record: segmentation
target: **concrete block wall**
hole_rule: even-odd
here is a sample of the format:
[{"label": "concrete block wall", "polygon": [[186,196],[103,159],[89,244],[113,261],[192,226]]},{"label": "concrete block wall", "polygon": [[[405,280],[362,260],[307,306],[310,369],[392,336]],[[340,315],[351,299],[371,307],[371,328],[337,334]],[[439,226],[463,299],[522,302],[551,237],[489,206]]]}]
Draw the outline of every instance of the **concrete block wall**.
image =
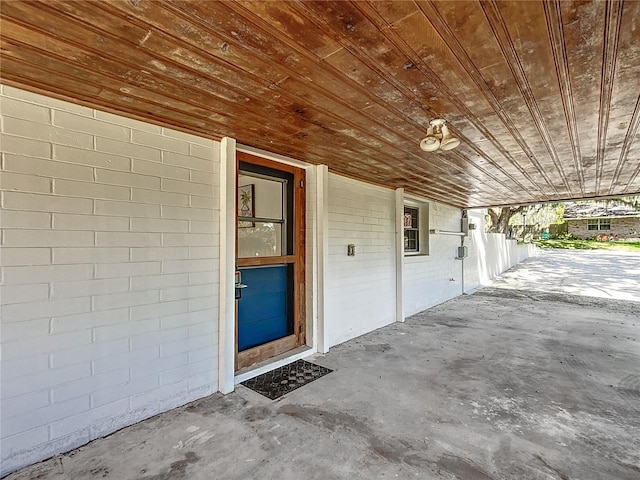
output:
[{"label": "concrete block wall", "polygon": [[[429,234],[429,255],[405,255],[404,260],[403,283],[403,299],[405,316],[409,316],[455,297],[462,293],[462,265],[460,260],[456,260],[457,249],[460,244],[460,237],[456,236],[440,234]],[[423,228],[455,232],[460,232],[461,226],[461,209],[429,201],[429,225]]]},{"label": "concrete block wall", "polygon": [[74,447],[165,410],[217,391],[217,313],[219,270],[219,147],[219,143],[3,86],[0,95],[2,156],[0,225],[1,309],[1,474]]},{"label": "concrete block wall", "polygon": [[[461,244],[461,237],[441,234],[430,234],[429,239],[429,255],[405,256],[403,278],[403,299],[405,316],[409,316],[460,295],[489,284],[500,274],[534,254],[536,247],[532,245],[518,245],[516,240],[507,240],[504,234],[484,233],[484,223],[485,209],[468,210],[469,223],[475,224],[475,229],[470,231],[464,242],[468,250],[468,257],[463,260],[456,259],[457,249]],[[457,232],[461,231],[461,210],[456,208],[436,203],[429,202],[429,229]]]},{"label": "concrete block wall", "polygon": [[[328,348],[391,323],[395,321],[395,291],[396,285],[395,262],[395,190],[374,186],[329,173],[328,178],[328,230],[329,245],[325,292],[326,298],[325,324],[328,334]],[[356,252],[354,257],[347,256],[347,244],[355,244]]]},{"label": "concrete block wall", "polygon": [[468,247],[469,256],[465,261],[465,293],[483,286],[489,285],[497,276],[531,256],[535,255],[536,248],[534,244],[519,245],[516,240],[508,240],[504,234],[492,233],[486,233],[484,226],[485,209],[475,209],[468,212],[470,223],[476,224],[476,229],[471,231],[465,243]]}]

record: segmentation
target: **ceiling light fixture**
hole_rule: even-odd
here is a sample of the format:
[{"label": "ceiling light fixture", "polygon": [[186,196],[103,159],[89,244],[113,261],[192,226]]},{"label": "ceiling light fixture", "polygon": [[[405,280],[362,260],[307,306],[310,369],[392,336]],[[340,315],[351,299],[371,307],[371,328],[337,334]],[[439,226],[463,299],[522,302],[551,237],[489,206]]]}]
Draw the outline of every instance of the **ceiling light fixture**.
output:
[{"label": "ceiling light fixture", "polygon": [[439,149],[443,151],[447,151],[456,147],[460,144],[460,140],[458,138],[451,135],[446,124],[446,120],[442,119],[435,119],[430,121],[430,125],[428,128],[427,136],[420,143],[420,148],[424,151],[433,152]]}]

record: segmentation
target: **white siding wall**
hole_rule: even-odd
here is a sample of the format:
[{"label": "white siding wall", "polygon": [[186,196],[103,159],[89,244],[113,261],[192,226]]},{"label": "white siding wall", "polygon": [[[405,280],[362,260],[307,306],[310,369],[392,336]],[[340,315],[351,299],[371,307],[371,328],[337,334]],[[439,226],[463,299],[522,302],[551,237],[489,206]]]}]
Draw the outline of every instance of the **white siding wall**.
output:
[{"label": "white siding wall", "polygon": [[[462,293],[462,266],[461,261],[455,259],[460,241],[460,237],[440,234],[430,234],[429,239],[429,255],[412,256],[408,255],[404,257],[403,290],[404,312],[405,316],[409,316],[450,299]],[[461,210],[456,208],[433,202],[429,202],[429,224],[426,228],[456,232],[460,232],[461,226]]]},{"label": "white siding wall", "polygon": [[219,143],[36,95],[4,86],[0,100],[2,128],[1,225],[1,396],[2,473],[71,448],[152,415],[217,391],[217,299],[219,275],[218,200]]},{"label": "white siding wall", "polygon": [[[394,223],[395,194],[393,190],[381,188],[335,175],[328,174],[329,245],[325,292],[326,298],[325,324],[329,347],[389,324],[395,321],[395,228]],[[353,257],[347,256],[347,244],[355,244],[357,254]]]}]

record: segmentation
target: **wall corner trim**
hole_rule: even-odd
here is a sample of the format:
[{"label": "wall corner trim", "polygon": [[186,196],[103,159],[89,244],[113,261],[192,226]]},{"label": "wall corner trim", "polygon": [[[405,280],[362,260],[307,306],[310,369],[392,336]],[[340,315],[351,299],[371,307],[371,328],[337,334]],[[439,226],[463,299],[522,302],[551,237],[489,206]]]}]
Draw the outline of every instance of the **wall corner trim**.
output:
[{"label": "wall corner trim", "polygon": [[395,190],[395,202],[396,248],[395,247],[396,256],[396,322],[404,322],[403,289],[404,257],[404,225],[403,221],[404,215],[404,188],[399,188]]},{"label": "wall corner trim", "polygon": [[316,217],[317,225],[317,234],[318,254],[317,271],[318,269],[317,304],[318,313],[317,320],[317,336],[316,344],[318,353],[327,353],[329,350],[329,344],[328,333],[325,320],[327,296],[326,294],[327,282],[329,242],[328,177],[328,167],[325,165],[317,165],[317,189],[316,193],[317,211]]},{"label": "wall corner trim", "polygon": [[220,393],[227,394],[233,392],[235,387],[234,379],[235,369],[235,299],[234,284],[235,262],[235,229],[236,175],[236,140],[225,136],[221,141],[220,176],[220,278],[219,325],[218,382]]}]

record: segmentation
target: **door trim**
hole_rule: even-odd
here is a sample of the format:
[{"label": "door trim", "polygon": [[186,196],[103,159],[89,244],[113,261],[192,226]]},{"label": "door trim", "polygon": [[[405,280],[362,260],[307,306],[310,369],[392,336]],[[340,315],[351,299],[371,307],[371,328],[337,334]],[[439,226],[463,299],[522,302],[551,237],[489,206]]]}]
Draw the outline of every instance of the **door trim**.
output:
[{"label": "door trim", "polygon": [[294,349],[298,347],[298,335],[292,334],[273,341],[248,349],[238,353],[238,370],[255,364]]},{"label": "door trim", "polygon": [[[235,324],[235,371],[242,369],[294,349],[305,344],[306,340],[306,314],[305,310],[306,292],[305,278],[306,240],[305,208],[306,204],[306,186],[305,169],[269,160],[243,152],[237,152],[236,159],[236,175],[240,174],[240,162],[247,163],[293,174],[293,226],[293,254],[275,257],[249,258],[236,259],[236,267],[243,267],[276,264],[288,263],[293,265],[293,334],[238,353],[237,310]],[[236,229],[235,233],[236,251],[238,253],[237,222],[237,197],[236,200]]]}]

